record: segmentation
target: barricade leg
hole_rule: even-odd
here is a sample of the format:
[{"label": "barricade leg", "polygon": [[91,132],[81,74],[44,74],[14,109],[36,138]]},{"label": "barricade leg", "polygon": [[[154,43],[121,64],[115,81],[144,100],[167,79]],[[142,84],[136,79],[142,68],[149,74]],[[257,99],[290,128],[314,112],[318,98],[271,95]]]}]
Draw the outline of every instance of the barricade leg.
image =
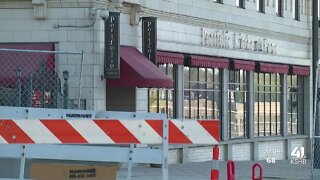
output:
[{"label": "barricade leg", "polygon": [[230,160],[227,162],[227,180],[235,180],[235,166],[234,161]]},{"label": "barricade leg", "polygon": [[218,145],[215,145],[213,148],[213,166],[211,170],[211,180],[219,180],[219,149]]},{"label": "barricade leg", "polygon": [[25,169],[25,159],[26,161],[25,152],[25,145],[22,145],[21,148],[21,155],[20,166],[19,179],[22,180],[24,179]]},{"label": "barricade leg", "polygon": [[132,167],[133,165],[132,160],[132,156],[133,152],[134,144],[130,144],[129,155],[128,164],[127,179],[127,180],[131,180],[132,174]]}]

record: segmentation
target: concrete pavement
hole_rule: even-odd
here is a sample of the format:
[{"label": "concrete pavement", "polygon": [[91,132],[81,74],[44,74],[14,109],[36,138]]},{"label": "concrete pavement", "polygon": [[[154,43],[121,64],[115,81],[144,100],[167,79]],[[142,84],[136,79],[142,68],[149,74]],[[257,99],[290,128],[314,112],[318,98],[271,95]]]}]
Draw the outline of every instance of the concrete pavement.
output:
[{"label": "concrete pavement", "polygon": [[[293,180],[306,180],[311,179],[311,167],[310,162],[311,161],[307,160],[307,164],[303,165],[302,164],[296,165],[291,164],[291,162],[287,160],[281,160],[283,161],[278,161],[274,164],[270,163],[269,164],[265,161],[259,161],[263,168],[263,179],[266,180],[282,179]],[[197,162],[199,163],[175,164],[169,165],[169,180],[210,180],[210,170],[212,166],[212,162]],[[146,166],[137,166],[133,168],[132,175],[132,180],[161,180],[161,168],[154,168],[144,165]],[[246,180],[251,179],[251,169],[254,162],[252,161],[236,161],[235,164],[235,168],[236,180]],[[220,161],[220,179],[223,180],[227,179],[226,170],[226,161]],[[127,168],[121,168],[118,172],[117,176],[117,180],[125,180],[126,178]],[[320,180],[320,173],[316,170],[312,173],[315,174],[313,179]]]}]

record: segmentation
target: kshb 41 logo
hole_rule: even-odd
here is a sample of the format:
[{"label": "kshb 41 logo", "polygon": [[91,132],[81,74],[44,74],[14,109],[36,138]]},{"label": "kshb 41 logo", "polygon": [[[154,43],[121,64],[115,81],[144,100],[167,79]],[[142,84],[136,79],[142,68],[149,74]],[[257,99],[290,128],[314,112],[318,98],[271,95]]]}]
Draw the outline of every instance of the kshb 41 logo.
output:
[{"label": "kshb 41 logo", "polygon": [[303,147],[295,147],[291,153],[291,164],[306,164],[305,148]]}]

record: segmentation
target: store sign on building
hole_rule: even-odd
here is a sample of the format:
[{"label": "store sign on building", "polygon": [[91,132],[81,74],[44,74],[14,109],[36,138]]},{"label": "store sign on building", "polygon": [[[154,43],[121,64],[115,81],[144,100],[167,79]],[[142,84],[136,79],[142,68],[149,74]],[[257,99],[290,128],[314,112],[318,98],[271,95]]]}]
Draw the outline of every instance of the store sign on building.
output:
[{"label": "store sign on building", "polygon": [[213,46],[222,48],[235,49],[251,51],[256,52],[260,52],[268,54],[277,54],[278,52],[278,46],[276,43],[272,43],[266,38],[257,38],[253,36],[249,36],[248,34],[243,34],[235,32],[231,32],[226,30],[222,31],[223,30],[208,30],[205,28],[201,28],[201,33],[202,41],[201,43],[206,46]]},{"label": "store sign on building", "polygon": [[105,22],[105,44],[104,65],[104,77],[107,79],[115,79],[120,78],[120,22],[120,12],[111,12],[109,13],[109,17]]},{"label": "store sign on building", "polygon": [[157,42],[157,21],[156,17],[142,17],[142,49],[143,53],[149,60],[155,64],[156,64],[156,60]]}]

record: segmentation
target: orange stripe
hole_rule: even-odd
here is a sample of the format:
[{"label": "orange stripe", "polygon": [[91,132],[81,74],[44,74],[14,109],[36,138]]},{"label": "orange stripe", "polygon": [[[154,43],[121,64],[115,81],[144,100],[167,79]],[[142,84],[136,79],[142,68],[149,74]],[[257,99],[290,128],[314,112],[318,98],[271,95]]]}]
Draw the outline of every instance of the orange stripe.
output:
[{"label": "orange stripe", "polygon": [[28,144],[31,143],[36,143],[17,125],[13,120],[7,119],[3,119],[5,120],[0,120],[0,134],[7,142],[11,144],[20,143]]},{"label": "orange stripe", "polygon": [[49,130],[63,143],[78,144],[86,144],[88,143],[71,125],[65,120],[49,119],[51,120],[40,120],[48,129]]},{"label": "orange stripe", "polygon": [[212,136],[219,142],[220,140],[220,121],[218,120],[198,120],[199,123],[206,129],[208,133]]},{"label": "orange stripe", "polygon": [[[186,144],[192,144],[192,142],[187,138],[185,134],[172,123],[173,122],[169,120],[169,143],[172,144],[181,144],[179,143]],[[163,137],[163,128],[162,121],[158,120],[146,120],[147,123],[162,137]]]},{"label": "orange stripe", "polygon": [[140,142],[124,125],[118,120],[94,120],[95,123],[112,139],[115,143],[132,144],[140,144]]}]

